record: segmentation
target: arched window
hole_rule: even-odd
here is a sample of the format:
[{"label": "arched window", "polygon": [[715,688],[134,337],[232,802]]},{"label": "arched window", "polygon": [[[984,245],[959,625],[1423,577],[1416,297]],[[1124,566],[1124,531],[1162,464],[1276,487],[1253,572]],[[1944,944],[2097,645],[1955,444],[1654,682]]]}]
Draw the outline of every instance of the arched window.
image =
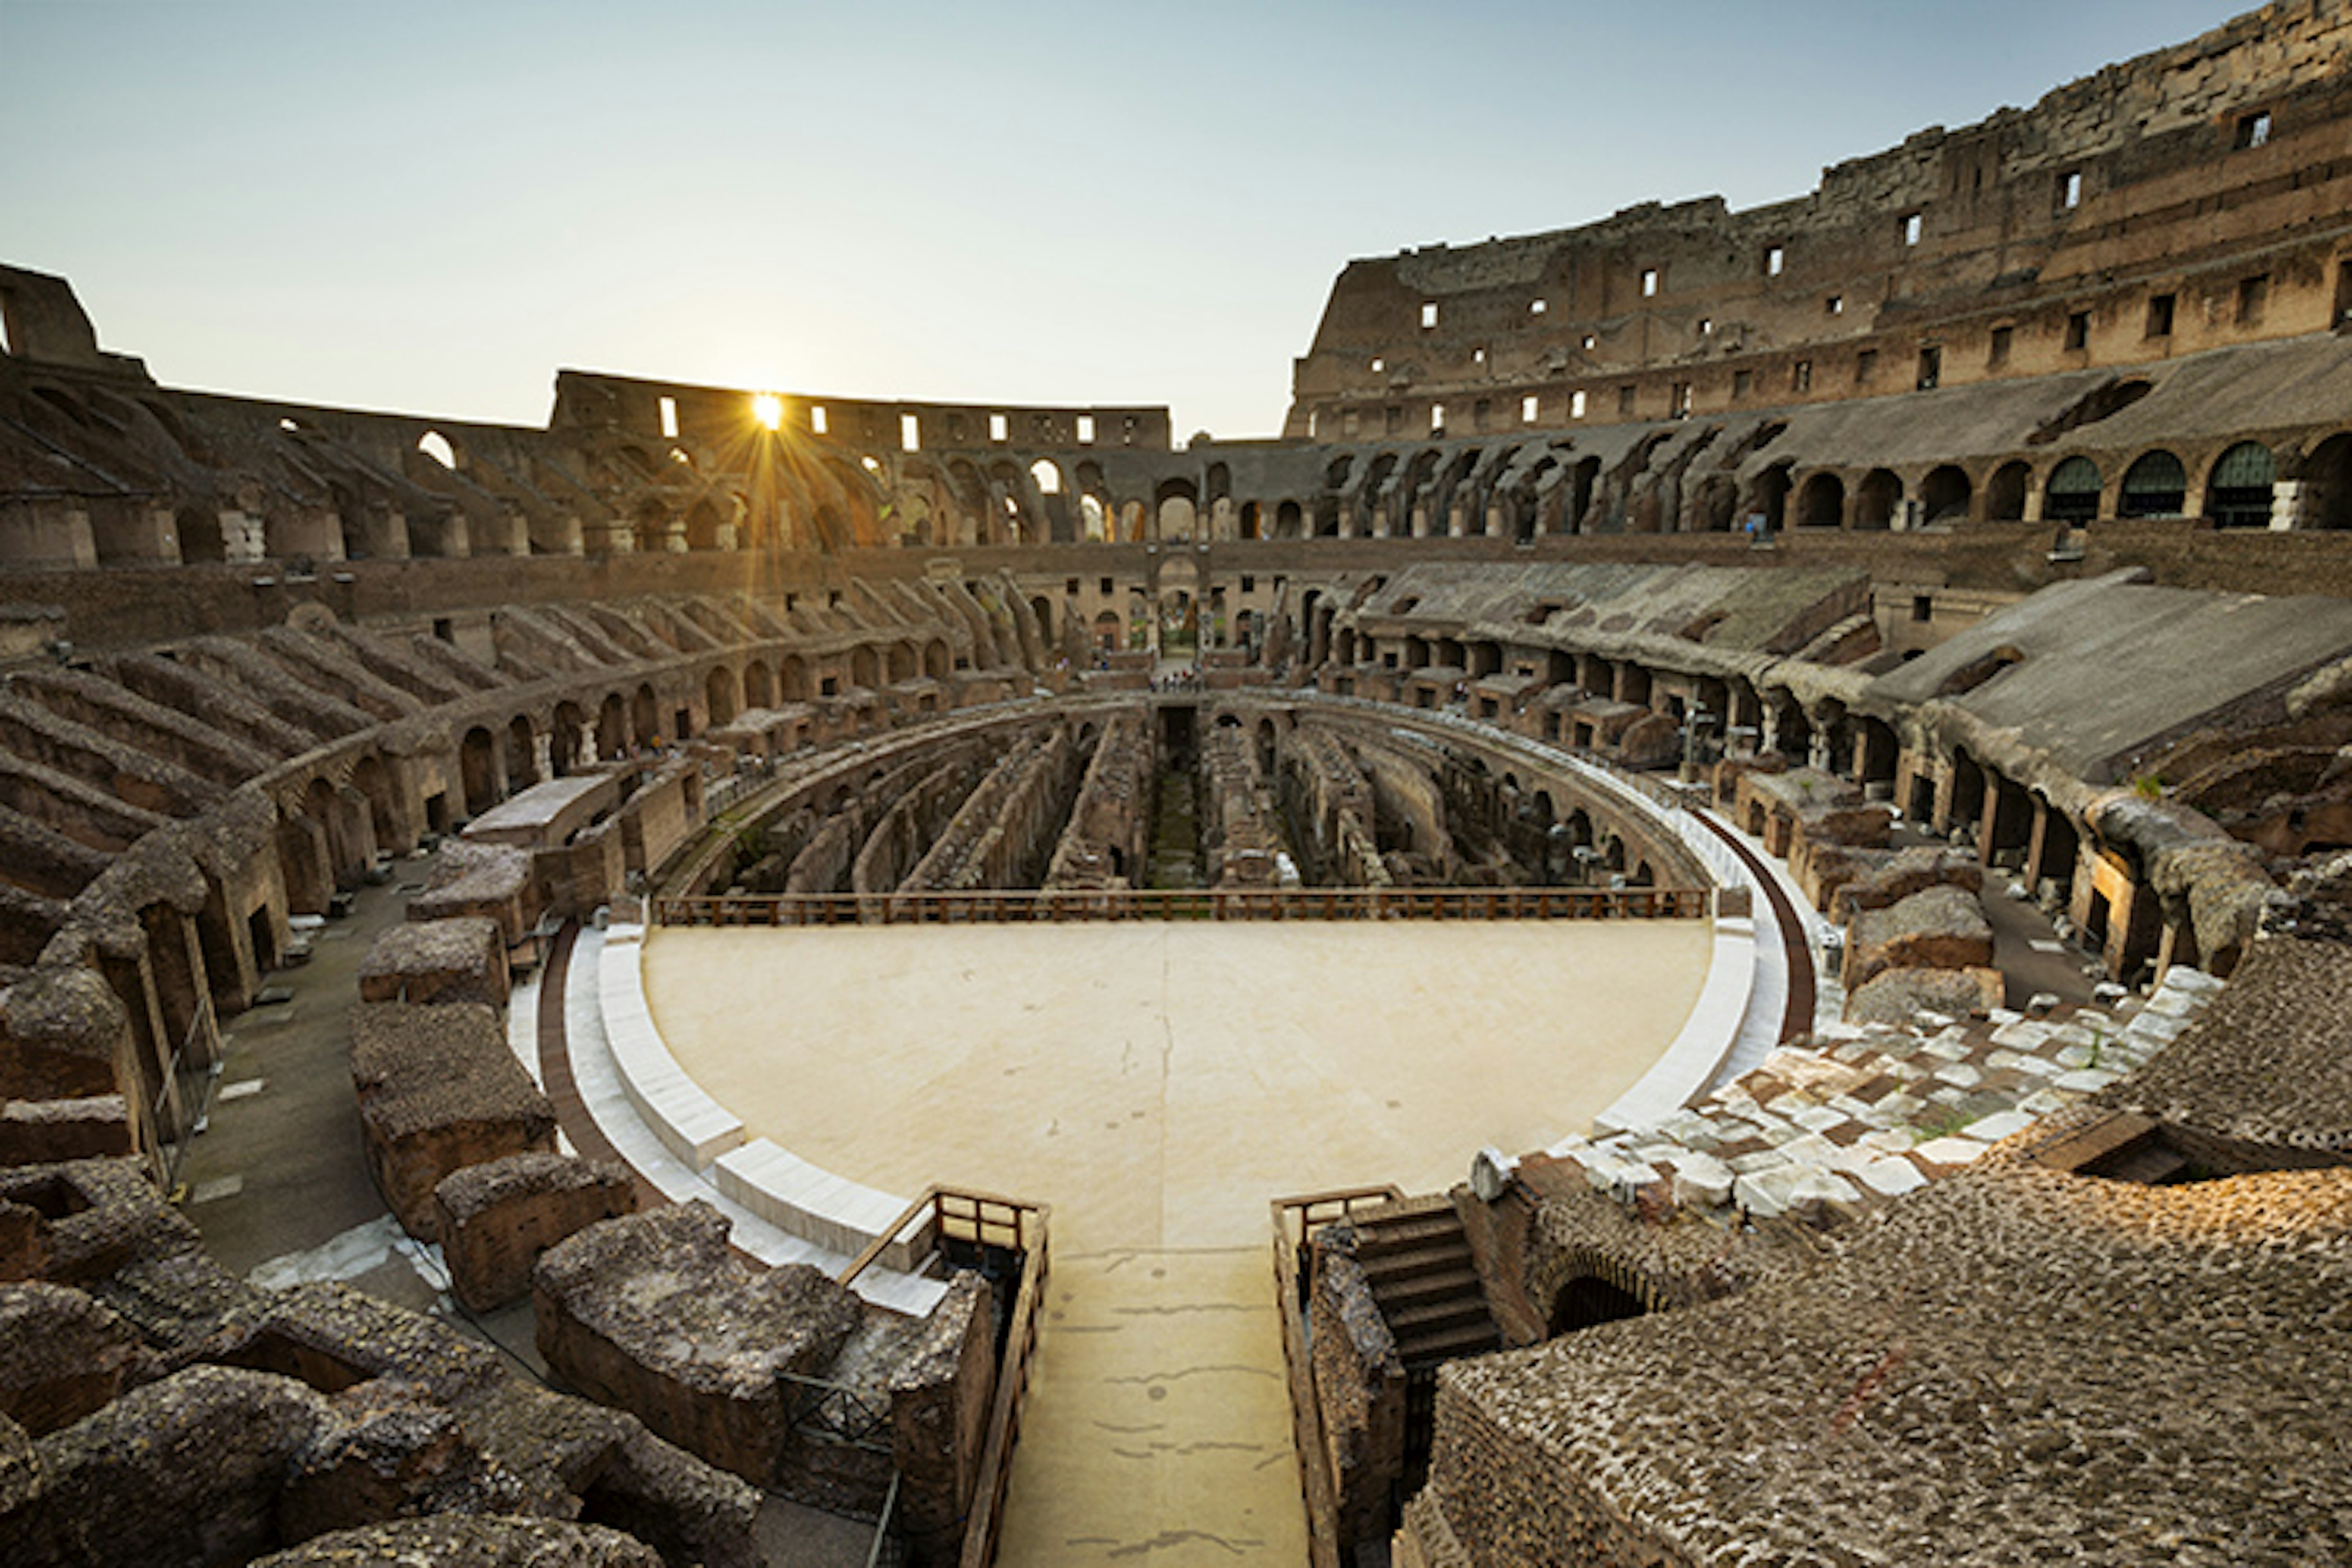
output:
[{"label": "arched window", "polygon": [[2119,514],[2126,518],[2177,517],[2182,514],[2186,502],[2187,480],[2185,469],[2178,457],[2161,449],[2146,453],[2133,464],[2125,476]]},{"label": "arched window", "polygon": [[2276,471],[2274,458],[2269,447],[2255,442],[2243,442],[2230,447],[2214,466],[2209,479],[2205,513],[2221,528],[2264,528],[2270,524]]},{"label": "arched window", "polygon": [[2103,484],[2100,470],[2091,459],[2078,456],[2066,458],[2051,475],[2045,496],[2044,517],[2050,521],[2066,522],[2087,522],[2098,517]]}]

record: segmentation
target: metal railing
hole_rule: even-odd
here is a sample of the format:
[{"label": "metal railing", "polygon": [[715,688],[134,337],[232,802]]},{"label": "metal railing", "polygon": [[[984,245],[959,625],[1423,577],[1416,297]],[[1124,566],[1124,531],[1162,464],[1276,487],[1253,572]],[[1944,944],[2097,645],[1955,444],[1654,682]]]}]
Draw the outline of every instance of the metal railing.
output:
[{"label": "metal railing", "polygon": [[1153,921],[1428,921],[1696,920],[1711,913],[1713,890],[1701,888],[1641,888],[1394,889],[1332,888],[1318,889],[990,890],[908,893],[775,895],[717,894],[660,896],[652,900],[654,921],[664,926],[792,926],[1046,923]]},{"label": "metal railing", "polygon": [[156,1143],[152,1157],[159,1185],[168,1194],[175,1187],[195,1135],[201,1131],[221,1068],[221,1053],[216,1015],[210,994],[202,994],[186,1033],[164,1069],[147,1110]]},{"label": "metal railing", "polygon": [[1281,1317],[1283,1350],[1307,1530],[1310,1568],[1339,1568],[1345,1555],[1338,1523],[1338,1493],[1314,1385],[1306,1295],[1307,1278],[1302,1257],[1315,1231],[1365,1209],[1401,1202],[1402,1192],[1391,1185],[1342,1190],[1275,1200],[1270,1205],[1273,1232],[1274,1268]]},{"label": "metal railing", "polygon": [[966,1190],[933,1186],[908,1205],[837,1278],[845,1286],[875,1264],[895,1240],[929,1235],[939,1243],[954,1242],[1018,1254],[1021,1268],[1006,1317],[995,1386],[971,1511],[966,1518],[959,1568],[992,1568],[1001,1531],[1003,1505],[1039,1338],[1045,1283],[1048,1273],[1048,1205]]}]

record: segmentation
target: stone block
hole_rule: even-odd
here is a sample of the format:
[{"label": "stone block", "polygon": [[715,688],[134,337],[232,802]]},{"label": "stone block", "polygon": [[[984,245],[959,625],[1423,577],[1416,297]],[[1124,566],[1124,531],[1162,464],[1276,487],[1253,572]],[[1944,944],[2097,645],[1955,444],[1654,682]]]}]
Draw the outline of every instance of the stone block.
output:
[{"label": "stone block", "polygon": [[912,1559],[918,1563],[952,1563],[961,1555],[963,1527],[975,1497],[995,1385],[995,1314],[992,1295],[978,1273],[959,1273],[888,1380],[892,1447],[900,1480],[898,1521]]},{"label": "stone block", "polygon": [[12,1166],[84,1159],[130,1156],[135,1150],[128,1106],[122,1096],[111,1094],[72,1100],[13,1100],[0,1107],[0,1165]]},{"label": "stone block", "polygon": [[441,1179],[435,1190],[438,1233],[455,1298],[471,1310],[488,1311],[530,1294],[532,1270],[541,1253],[592,1224],[635,1212],[638,1198],[634,1177],[620,1165],[535,1151],[467,1166]]},{"label": "stone block", "polygon": [[714,1465],[764,1487],[783,1477],[793,1456],[792,1376],[817,1376],[828,1368],[863,1320],[857,1297],[805,1264],[758,1272],[730,1251],[727,1219],[699,1202],[604,1221],[574,1235],[543,1254],[533,1277],[537,1344],[551,1366],[588,1397],[634,1413],[654,1432]]},{"label": "stone block", "polygon": [[37,1438],[70,1424],[111,1402],[140,1359],[142,1343],[131,1325],[80,1290],[53,1284],[29,1282],[0,1286],[0,1411]]},{"label": "stone block", "polygon": [[364,1150],[377,1186],[406,1231],[423,1240],[438,1240],[439,1217],[433,1194],[441,1179],[460,1169],[517,1153],[554,1151],[553,1109],[511,1054],[500,1016],[481,1004],[381,1003],[358,1006],[352,1014],[351,1066],[359,1100]]},{"label": "stone block", "polygon": [[505,946],[498,922],[476,915],[393,925],[379,937],[360,964],[359,991],[362,1003],[405,1002],[416,1004],[473,1002],[498,1008],[505,1006],[510,986]]},{"label": "stone block", "polygon": [[1883,910],[1861,911],[1850,925],[1843,979],[1849,992],[1858,990],[1881,973],[1895,969],[1961,970],[1993,966],[1995,938],[1976,895],[1955,886],[1937,885]]}]

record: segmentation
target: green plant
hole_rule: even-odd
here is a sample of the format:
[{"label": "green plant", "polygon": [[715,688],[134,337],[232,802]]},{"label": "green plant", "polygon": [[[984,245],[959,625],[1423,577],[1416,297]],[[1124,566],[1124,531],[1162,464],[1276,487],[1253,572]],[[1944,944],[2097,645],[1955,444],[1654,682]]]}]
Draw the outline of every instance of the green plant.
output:
[{"label": "green plant", "polygon": [[2132,780],[2131,788],[2136,795],[2144,799],[2156,800],[2162,798],[2168,787],[2168,783],[2160,774],[2147,773],[2137,776]]},{"label": "green plant", "polygon": [[1956,1135],[1969,1124],[1970,1118],[1956,1107],[1942,1107],[1934,1114],[1915,1124],[1914,1134],[1916,1142],[1923,1143]]}]

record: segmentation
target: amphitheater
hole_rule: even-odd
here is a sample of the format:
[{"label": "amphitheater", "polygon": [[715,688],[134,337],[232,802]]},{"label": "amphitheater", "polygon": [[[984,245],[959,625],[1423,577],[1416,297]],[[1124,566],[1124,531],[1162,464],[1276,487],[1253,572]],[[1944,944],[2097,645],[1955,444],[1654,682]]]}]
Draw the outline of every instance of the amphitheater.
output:
[{"label": "amphitheater", "polygon": [[1778,205],[1649,205],[1561,231],[1350,261],[1333,284],[1279,439],[1176,441],[1166,407],[904,403],[561,371],[544,428],[367,413],[175,390],[108,347],[64,278],[0,268],[0,1562],[24,1564],[1393,1563],[1422,1568],[1905,1563],[2342,1564],[2352,1551],[2352,3],[2287,0],[1958,130],[1928,129]]}]

